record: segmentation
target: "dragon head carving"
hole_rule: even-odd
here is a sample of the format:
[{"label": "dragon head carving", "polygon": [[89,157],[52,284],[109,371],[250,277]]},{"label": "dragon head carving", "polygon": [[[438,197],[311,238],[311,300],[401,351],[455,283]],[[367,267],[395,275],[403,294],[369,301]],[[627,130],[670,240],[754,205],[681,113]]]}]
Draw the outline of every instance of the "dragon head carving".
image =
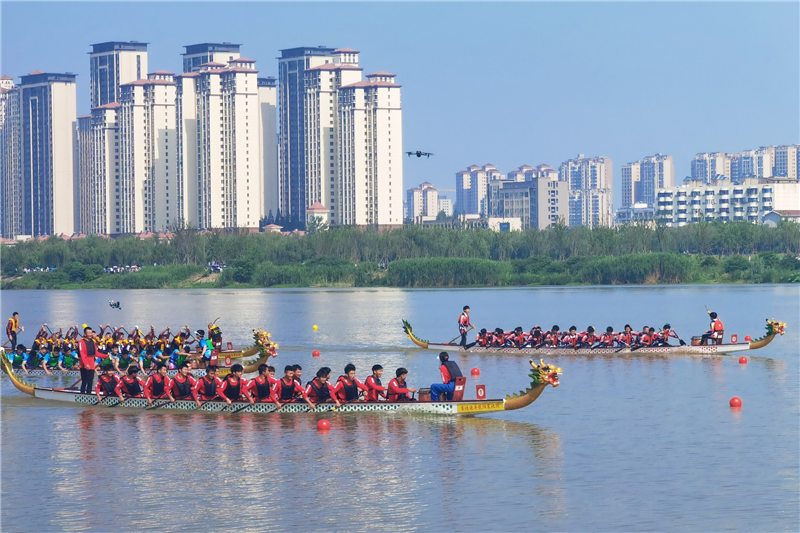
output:
[{"label": "dragon head carving", "polygon": [[253,330],[253,338],[259,350],[260,355],[263,357],[269,355],[276,358],[277,352],[278,344],[270,340],[271,334],[260,328],[257,330]]},{"label": "dragon head carving", "polygon": [[534,384],[549,385],[556,387],[559,385],[559,374],[563,373],[562,368],[547,364],[541,359],[538,365],[535,360],[531,359],[530,364],[533,369],[530,376]]},{"label": "dragon head carving", "polygon": [[785,331],[786,323],[778,321],[774,319],[767,319],[766,332],[766,336],[778,334],[784,335]]}]

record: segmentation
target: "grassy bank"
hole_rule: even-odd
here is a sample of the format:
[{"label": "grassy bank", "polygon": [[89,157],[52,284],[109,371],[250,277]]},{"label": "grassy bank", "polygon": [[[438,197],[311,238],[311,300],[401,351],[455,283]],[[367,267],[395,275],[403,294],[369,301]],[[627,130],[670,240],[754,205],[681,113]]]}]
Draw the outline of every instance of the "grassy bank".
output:
[{"label": "grassy bank", "polygon": [[233,261],[221,274],[209,275],[207,268],[196,265],[169,265],[146,267],[139,272],[105,273],[101,267],[73,262],[51,272],[37,272],[4,278],[1,289],[78,289],[83,288],[144,289],[220,287],[381,287],[536,286],[545,285],[719,283],[785,283],[800,282],[800,261],[792,254],[779,254],[771,252],[723,257],[660,252],[594,257],[572,257],[560,260],[542,256],[500,261],[480,258],[451,258],[435,257],[400,259],[390,262],[384,270],[372,262],[355,263],[329,257],[295,263],[258,262],[250,260]]}]

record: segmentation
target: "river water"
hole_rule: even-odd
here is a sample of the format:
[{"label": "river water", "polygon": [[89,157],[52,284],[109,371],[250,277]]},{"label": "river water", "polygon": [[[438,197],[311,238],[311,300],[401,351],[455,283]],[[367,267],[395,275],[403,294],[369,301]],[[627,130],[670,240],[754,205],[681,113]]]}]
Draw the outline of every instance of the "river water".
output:
[{"label": "river water", "polygon": [[[301,363],[306,381],[322,365],[334,368],[334,379],[352,361],[362,380],[376,361],[385,366],[385,381],[399,365],[408,368],[411,386],[422,387],[437,381],[436,353],[415,348],[402,332],[401,319],[409,319],[419,337],[444,342],[456,335],[456,318],[465,303],[472,307],[472,322],[479,327],[577,326],[581,329],[671,324],[685,340],[708,328],[704,304],[721,314],[727,334],[761,336],[765,317],[787,321],[787,334],[749,356],[749,365],[738,365],[738,358],[675,356],[565,356],[546,360],[563,368],[561,387],[548,389],[527,409],[469,418],[376,414],[327,414],[333,429],[321,435],[315,428],[320,415],[213,414],[81,407],[26,397],[1,378],[0,531],[249,531],[321,529],[339,531],[799,531],[800,394],[799,377],[800,286],[760,286],[607,287],[468,290],[369,290],[3,291],[1,304],[3,320],[17,310],[26,329],[19,340],[29,345],[39,325],[103,324],[200,328],[219,315],[225,341],[249,345],[252,327],[265,327],[281,346],[275,365]],[[467,397],[475,397],[475,383],[485,384],[490,399],[527,387],[527,356],[470,354],[454,357],[466,375],[475,366],[482,375],[467,382]],[[68,378],[30,378],[41,386],[64,386]],[[733,395],[743,398],[742,410],[732,410],[727,403]],[[122,310],[111,310],[108,299],[121,300]]]}]

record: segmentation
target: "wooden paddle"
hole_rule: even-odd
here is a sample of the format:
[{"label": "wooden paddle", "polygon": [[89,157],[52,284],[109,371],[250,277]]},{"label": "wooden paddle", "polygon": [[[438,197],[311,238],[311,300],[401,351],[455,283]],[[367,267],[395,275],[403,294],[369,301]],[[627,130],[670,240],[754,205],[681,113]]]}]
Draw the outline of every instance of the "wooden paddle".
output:
[{"label": "wooden paddle", "polygon": [[[461,334],[458,335],[458,336],[454,338],[446,344],[450,344],[454,343],[457,339],[461,338]],[[468,332],[476,328],[474,327],[476,326],[471,326],[467,331]]]},{"label": "wooden paddle", "polygon": [[679,340],[680,346],[684,346],[686,345],[685,341],[678,336],[677,332],[674,331],[676,330],[672,330],[678,340]]},{"label": "wooden paddle", "polygon": [[220,397],[217,395],[216,395],[211,398],[203,402],[198,408],[198,409],[202,409],[206,404]]}]

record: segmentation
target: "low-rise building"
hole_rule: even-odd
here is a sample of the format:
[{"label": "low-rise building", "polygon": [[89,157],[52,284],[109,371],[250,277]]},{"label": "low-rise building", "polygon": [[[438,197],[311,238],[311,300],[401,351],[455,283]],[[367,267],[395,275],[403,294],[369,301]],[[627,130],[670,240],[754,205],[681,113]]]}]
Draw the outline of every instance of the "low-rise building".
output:
[{"label": "low-rise building", "polygon": [[547,165],[540,165],[535,168],[523,164],[518,170],[509,173],[509,179],[489,181],[488,217],[511,218],[519,218],[523,229],[543,229],[561,223],[566,224],[568,219],[569,193],[568,182],[558,180],[558,172]]}]

